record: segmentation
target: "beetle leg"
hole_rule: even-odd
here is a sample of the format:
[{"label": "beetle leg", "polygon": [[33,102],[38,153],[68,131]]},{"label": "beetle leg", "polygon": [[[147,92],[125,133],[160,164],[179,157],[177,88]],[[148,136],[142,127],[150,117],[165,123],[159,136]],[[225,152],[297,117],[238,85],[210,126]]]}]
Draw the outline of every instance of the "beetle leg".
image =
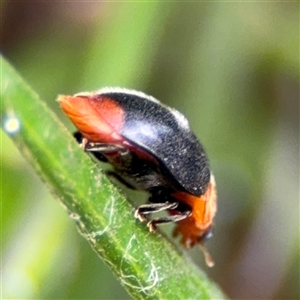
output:
[{"label": "beetle leg", "polygon": [[122,154],[123,155],[127,153],[128,151],[127,149],[121,146],[116,145],[112,144],[100,143],[95,143],[87,141],[85,138],[83,138],[82,143],[83,149],[87,152],[98,152],[105,153],[116,152],[116,151]]},{"label": "beetle leg", "polygon": [[173,215],[156,219],[154,219],[148,222],[147,227],[148,227],[150,232],[152,232],[156,231],[156,228],[158,224],[161,224],[173,222],[178,222],[190,216],[191,215],[191,211],[188,210],[184,212],[176,215]]},{"label": "beetle leg", "polygon": [[170,209],[175,209],[178,205],[180,203],[175,202],[169,203],[171,202],[168,202],[164,203],[152,203],[141,205],[136,209],[134,214],[135,218],[137,218],[142,222],[146,221],[146,219],[145,215],[148,214],[154,213]]},{"label": "beetle leg", "polygon": [[[87,147],[86,146],[86,145],[88,142],[89,141],[85,138],[83,136],[79,131],[77,131],[73,133],[73,135],[77,142],[83,150],[88,151],[84,149]],[[98,160],[102,162],[108,162],[107,157],[106,159],[105,155],[98,151],[99,152],[92,152],[93,156]]]},{"label": "beetle leg", "polygon": [[90,142],[78,131],[77,131],[73,133],[73,135],[76,140],[80,145],[86,152],[98,152],[107,153],[117,151],[121,153],[123,155],[127,153],[128,151],[127,149],[121,146],[113,144],[102,143],[98,143]]}]

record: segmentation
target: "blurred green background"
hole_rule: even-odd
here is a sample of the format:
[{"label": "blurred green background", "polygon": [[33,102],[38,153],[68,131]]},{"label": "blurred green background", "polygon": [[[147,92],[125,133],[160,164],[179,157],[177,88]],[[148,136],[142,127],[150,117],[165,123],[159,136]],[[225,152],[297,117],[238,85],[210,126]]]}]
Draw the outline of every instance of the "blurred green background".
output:
[{"label": "blurred green background", "polygon": [[[185,2],[23,2],[3,1],[1,5],[2,38],[1,51],[72,131],[73,127],[60,110],[55,99],[59,93],[71,94],[87,90],[91,91],[106,86],[119,86],[141,90],[180,110],[187,116],[193,129],[206,148],[217,180],[219,207],[214,238],[207,244],[216,262],[214,269],[206,269],[199,248],[189,251],[195,263],[203,267],[232,299],[299,299],[299,34],[299,2]],[[9,139],[1,131],[2,180],[2,297],[20,299],[128,299],[127,295],[105,265],[96,256],[87,243],[77,232],[74,225]]]}]

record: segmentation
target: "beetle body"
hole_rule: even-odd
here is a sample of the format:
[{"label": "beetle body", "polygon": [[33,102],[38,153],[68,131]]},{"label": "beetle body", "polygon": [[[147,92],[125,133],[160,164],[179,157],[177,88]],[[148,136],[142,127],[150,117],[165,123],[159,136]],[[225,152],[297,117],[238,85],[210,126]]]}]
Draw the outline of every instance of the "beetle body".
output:
[{"label": "beetle body", "polygon": [[181,242],[187,248],[202,242],[211,235],[213,221],[216,211],[216,191],[214,178],[210,171],[208,161],[204,149],[190,128],[188,122],[184,116],[176,110],[163,105],[157,99],[140,92],[117,88],[105,88],[93,93],[80,93],[73,96],[59,96],[59,101],[63,110],[79,130],[78,138],[82,139],[82,144],[85,150],[94,153],[98,159],[109,162],[113,166],[117,176],[134,188],[148,191],[151,195],[148,203],[137,208],[135,216],[142,221],[147,220],[146,215],[163,210],[168,210],[170,214],[168,217],[151,220],[148,224],[150,230],[154,231],[157,224],[171,222],[177,222],[174,235],[181,235]]}]

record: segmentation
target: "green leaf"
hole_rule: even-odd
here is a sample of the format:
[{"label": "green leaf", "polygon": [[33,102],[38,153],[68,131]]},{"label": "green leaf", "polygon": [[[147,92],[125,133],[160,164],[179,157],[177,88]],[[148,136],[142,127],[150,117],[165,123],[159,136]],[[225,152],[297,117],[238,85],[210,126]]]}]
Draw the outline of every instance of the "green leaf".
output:
[{"label": "green leaf", "polygon": [[208,279],[205,274],[175,249],[173,245],[159,234],[150,234],[145,225],[136,221],[133,216],[133,208],[130,204],[108,180],[99,168],[78,146],[70,133],[57,118],[28,86],[10,65],[2,57],[1,62],[2,75],[1,104],[1,122],[4,130],[15,143],[18,148],[33,166],[49,188],[52,190],[75,223],[79,231],[87,240],[96,253],[106,262],[131,296],[136,299],[224,299],[225,297],[217,286]]}]

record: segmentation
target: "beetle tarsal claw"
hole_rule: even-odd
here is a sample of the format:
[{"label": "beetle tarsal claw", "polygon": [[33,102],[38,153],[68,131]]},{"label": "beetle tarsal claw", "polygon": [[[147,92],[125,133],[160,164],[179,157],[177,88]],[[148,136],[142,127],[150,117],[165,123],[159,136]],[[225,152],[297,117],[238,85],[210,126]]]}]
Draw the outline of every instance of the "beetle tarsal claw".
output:
[{"label": "beetle tarsal claw", "polygon": [[140,221],[141,222],[145,222],[147,220],[145,216],[139,212],[139,209],[137,208],[134,213],[134,217]]},{"label": "beetle tarsal claw", "polygon": [[80,147],[84,150],[86,150],[87,145],[89,144],[88,139],[83,137],[81,142]]},{"label": "beetle tarsal claw", "polygon": [[154,222],[151,221],[147,223],[147,227],[148,227],[150,232],[155,232],[156,230],[156,224],[155,226]]}]

